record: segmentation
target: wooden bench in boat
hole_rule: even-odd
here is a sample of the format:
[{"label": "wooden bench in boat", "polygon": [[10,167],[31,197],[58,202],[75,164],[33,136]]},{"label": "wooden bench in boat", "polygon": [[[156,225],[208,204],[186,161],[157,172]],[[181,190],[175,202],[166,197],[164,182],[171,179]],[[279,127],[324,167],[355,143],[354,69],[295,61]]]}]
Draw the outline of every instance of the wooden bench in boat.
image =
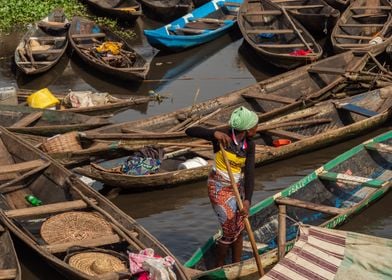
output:
[{"label": "wooden bench in boat", "polygon": [[46,161],[39,159],[35,160],[29,161],[24,162],[7,165],[0,165],[0,175],[12,173],[27,171],[35,168],[43,166],[46,162]]},{"label": "wooden bench in boat", "polygon": [[203,29],[199,29],[187,27],[182,27],[184,28],[177,28],[169,31],[176,32],[180,31],[178,32],[180,32],[192,34],[201,34],[207,31],[208,30]]},{"label": "wooden bench in boat", "polygon": [[279,137],[288,138],[292,140],[301,140],[307,138],[307,136],[297,133],[281,129],[273,129],[265,131],[264,132],[264,133],[272,135]]},{"label": "wooden bench in boat", "polygon": [[359,44],[353,43],[337,43],[336,46],[344,48],[359,48],[363,47],[374,46],[368,43],[357,43]]},{"label": "wooden bench in boat", "polygon": [[107,35],[104,33],[93,33],[89,34],[75,34],[71,35],[71,38],[74,39],[81,39],[98,38],[103,38]]},{"label": "wooden bench in boat", "polygon": [[380,152],[388,153],[392,153],[392,146],[385,144],[380,143],[376,143],[372,142],[374,143],[368,143],[364,145],[365,149],[370,150],[372,150]]},{"label": "wooden bench in boat", "polygon": [[310,66],[307,70],[307,72],[311,73],[324,74],[328,74],[341,75],[346,73],[347,72],[343,69],[326,67],[314,66]]},{"label": "wooden bench in boat", "polygon": [[0,279],[5,279],[3,280],[10,279],[15,279],[17,276],[17,270],[15,269],[0,269]]},{"label": "wooden bench in boat", "polygon": [[58,54],[63,52],[65,50],[61,49],[50,49],[46,50],[32,50],[31,53],[34,54]]},{"label": "wooden bench in boat", "polygon": [[339,24],[340,27],[382,27],[385,25],[381,24],[353,24],[345,23],[343,24]]},{"label": "wooden bench in boat", "polygon": [[[86,202],[82,200],[75,200],[73,201],[68,201],[48,204],[39,206],[24,208],[16,209],[5,211],[5,214],[10,218],[22,218],[32,216],[36,216],[46,214],[50,214],[67,211],[87,208],[88,206]],[[90,200],[95,204],[98,203],[94,200]]]},{"label": "wooden bench in boat", "polygon": [[[282,34],[291,34],[295,32],[293,29],[275,29],[277,30],[271,29],[254,29],[250,30],[246,30],[247,34],[261,34],[265,33]],[[303,32],[302,30],[299,32]]]},{"label": "wooden bench in boat", "polygon": [[389,182],[387,182],[382,180],[366,178],[366,177],[355,176],[346,174],[330,172],[325,171],[318,175],[319,179],[328,181],[345,183],[348,184],[361,185],[374,188],[379,188],[383,186]]},{"label": "wooden bench in boat", "polygon": [[333,215],[338,215],[342,214],[345,210],[345,209],[338,208],[314,203],[300,200],[286,197],[280,197],[275,199],[276,204],[291,206],[302,208],[315,211]]},{"label": "wooden bench in boat", "polygon": [[196,18],[194,19],[187,19],[190,21],[197,22],[210,23],[214,23],[223,24],[227,21],[218,19],[210,18]]},{"label": "wooden bench in boat", "polygon": [[374,13],[370,13],[368,14],[364,14],[352,15],[352,18],[355,19],[359,19],[369,17],[383,18],[389,16],[385,14]]},{"label": "wooden bench in boat", "polygon": [[378,115],[378,113],[356,105],[354,104],[348,103],[344,103],[346,104],[335,104],[335,107],[338,109],[346,110],[366,117],[372,117],[376,115]]},{"label": "wooden bench in boat", "polygon": [[241,5],[241,3],[235,2],[224,2],[223,4],[224,6],[235,7],[240,7]]},{"label": "wooden bench in boat", "polygon": [[267,10],[265,11],[251,11],[243,12],[244,17],[245,16],[249,16],[264,15],[281,15],[282,13],[281,11],[277,10]]},{"label": "wooden bench in boat", "polygon": [[392,8],[391,6],[359,6],[357,7],[352,7],[349,9],[354,10],[391,10]]},{"label": "wooden bench in boat", "polygon": [[290,10],[291,9],[309,9],[322,8],[325,6],[323,5],[288,5],[283,8]]},{"label": "wooden bench in boat", "polygon": [[11,126],[9,127],[13,128],[17,128],[26,127],[28,126],[37,120],[42,117],[43,112],[35,112],[27,115],[19,120]]},{"label": "wooden bench in boat", "polygon": [[375,37],[371,36],[365,36],[355,35],[341,34],[337,34],[333,36],[336,38],[352,39],[357,40],[371,40]]},{"label": "wooden bench in boat", "polygon": [[24,62],[21,61],[17,63],[20,65],[33,65],[31,64],[38,65],[49,65],[54,63],[51,61],[33,61],[35,62],[28,61]]},{"label": "wooden bench in boat", "polygon": [[244,93],[243,92],[242,97],[247,98],[252,98],[271,101],[287,104],[290,104],[296,101],[297,100],[288,97],[275,95],[276,94],[262,94],[255,92],[257,93],[248,92],[250,93]]},{"label": "wooden bench in boat", "polygon": [[[258,47],[267,48],[295,48],[306,47],[305,44],[301,43],[296,43],[292,44],[257,44]],[[308,43],[309,46],[313,46],[313,43]]]}]

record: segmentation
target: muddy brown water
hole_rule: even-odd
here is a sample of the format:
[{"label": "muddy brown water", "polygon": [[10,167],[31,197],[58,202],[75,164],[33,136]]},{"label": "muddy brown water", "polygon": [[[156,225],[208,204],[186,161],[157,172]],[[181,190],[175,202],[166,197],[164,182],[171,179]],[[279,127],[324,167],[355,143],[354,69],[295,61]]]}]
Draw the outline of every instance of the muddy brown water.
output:
[{"label": "muddy brown water", "polygon": [[[36,89],[47,87],[55,91],[68,90],[84,90],[107,91],[115,95],[146,95],[152,91],[170,96],[161,103],[152,102],[134,107],[113,116],[112,121],[116,122],[143,118],[157,114],[171,111],[239,89],[282,72],[254,56],[251,50],[243,44],[239,31],[235,30],[213,42],[177,54],[161,54],[147,44],[141,35],[143,28],[158,27],[159,23],[146,19],[139,19],[135,28],[138,37],[131,42],[151,60],[151,68],[147,81],[138,84],[114,79],[86,67],[81,60],[74,56],[66,56],[49,72],[33,78],[20,75],[13,65],[13,52],[22,33],[15,32],[9,35],[0,35],[0,87],[13,85],[21,88]],[[162,242],[182,261],[186,261],[198,247],[202,245],[217,229],[217,220],[209,203],[206,190],[206,181],[166,189],[142,193],[122,194],[112,201],[123,210],[134,218]],[[385,127],[367,135],[327,148],[257,168],[253,199],[254,203],[272,195],[298,180],[322,164],[355,145],[375,135],[387,131],[391,127]],[[392,234],[392,194],[388,195],[343,226],[342,229],[391,238]],[[24,245],[17,241],[16,245],[23,269],[23,279],[65,279]]]}]

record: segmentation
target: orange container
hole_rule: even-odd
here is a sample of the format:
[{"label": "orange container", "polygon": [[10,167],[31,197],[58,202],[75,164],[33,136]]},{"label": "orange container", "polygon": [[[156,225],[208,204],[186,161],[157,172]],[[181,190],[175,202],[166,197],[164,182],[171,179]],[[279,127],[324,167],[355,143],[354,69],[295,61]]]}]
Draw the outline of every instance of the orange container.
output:
[{"label": "orange container", "polygon": [[287,139],[276,139],[274,140],[273,141],[273,145],[276,147],[278,147],[290,144],[291,142],[291,140]]}]

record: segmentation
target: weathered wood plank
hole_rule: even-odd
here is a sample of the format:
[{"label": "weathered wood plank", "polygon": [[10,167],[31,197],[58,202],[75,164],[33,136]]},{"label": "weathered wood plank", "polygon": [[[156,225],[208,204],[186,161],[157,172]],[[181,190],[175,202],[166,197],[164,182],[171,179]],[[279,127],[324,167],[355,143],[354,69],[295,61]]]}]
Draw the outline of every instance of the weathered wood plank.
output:
[{"label": "weathered wood plank", "polygon": [[252,98],[264,100],[273,101],[281,103],[290,104],[296,101],[295,99],[287,97],[271,94],[261,94],[257,92],[246,92],[248,93],[243,93],[242,96],[246,98]]},{"label": "weathered wood plank", "polygon": [[264,133],[274,135],[278,137],[282,137],[291,139],[292,140],[301,140],[306,138],[307,136],[296,133],[290,131],[278,129],[272,129],[274,130],[269,130],[264,132]]},{"label": "weathered wood plank", "polygon": [[[56,213],[60,212],[86,208],[89,206],[82,200],[74,200],[76,201],[71,201],[55,203],[44,205],[38,206],[19,209],[9,210],[4,213],[10,218],[19,218],[39,215]],[[95,199],[93,203],[96,203]]]},{"label": "weathered wood plank", "polygon": [[11,126],[9,127],[13,128],[17,128],[26,127],[28,126],[37,120],[42,117],[43,112],[35,112],[27,115],[15,123]]},{"label": "weathered wood plank", "polygon": [[15,279],[17,275],[17,270],[15,269],[0,269],[0,280],[13,279]]},{"label": "weathered wood plank", "polygon": [[[305,44],[301,43],[296,43],[292,44],[257,44],[258,47],[269,48],[294,48],[305,47]],[[313,46],[313,43],[308,43],[309,46]],[[310,55],[312,55],[311,53]]]},{"label": "weathered wood plank", "polygon": [[310,66],[307,71],[310,73],[325,74],[330,74],[341,75],[347,72],[343,69],[335,68],[326,67]]},{"label": "weathered wood plank", "polygon": [[27,171],[41,166],[45,164],[47,162],[46,161],[39,159],[37,160],[35,160],[18,163],[14,164],[6,165],[0,165],[0,174],[7,174],[11,173]]},{"label": "weathered wood plank", "polygon": [[261,34],[265,33],[282,34],[290,34],[294,33],[294,30],[292,29],[275,29],[277,30],[271,29],[254,29],[250,30],[245,31],[249,34]]},{"label": "weathered wood plank", "polygon": [[364,147],[369,150],[373,150],[386,153],[392,153],[392,146],[386,144],[378,143],[367,143],[369,144],[365,144]]},{"label": "weathered wood plank", "polygon": [[70,37],[73,39],[80,39],[97,38],[101,38],[107,36],[103,33],[93,33],[91,34],[74,34]]},{"label": "weathered wood plank", "polygon": [[318,175],[318,177],[322,180],[337,182],[340,182],[348,184],[353,184],[355,185],[360,184],[364,186],[376,188],[379,188],[388,182],[386,182],[382,180],[374,179],[363,177],[350,175],[346,174],[330,172],[324,172]]},{"label": "weathered wood plank", "polygon": [[42,246],[42,248],[48,250],[51,254],[59,253],[67,251],[67,249],[73,246],[97,247],[99,246],[108,245],[120,242],[121,240],[120,236],[116,234],[105,236],[99,238],[86,240],[82,240],[69,242],[65,243],[57,244],[46,245]]},{"label": "weathered wood plank", "polygon": [[302,208],[333,215],[338,215],[344,212],[345,209],[342,209],[338,208],[314,203],[300,200],[286,197],[276,198],[275,200],[277,204],[284,205],[292,206]]}]

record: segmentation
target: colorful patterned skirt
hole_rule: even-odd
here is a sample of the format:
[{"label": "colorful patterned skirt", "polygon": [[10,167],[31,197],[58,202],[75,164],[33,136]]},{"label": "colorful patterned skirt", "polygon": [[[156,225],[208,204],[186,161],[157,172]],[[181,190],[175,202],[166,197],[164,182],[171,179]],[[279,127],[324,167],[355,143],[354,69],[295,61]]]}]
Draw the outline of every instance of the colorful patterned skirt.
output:
[{"label": "colorful patterned skirt", "polygon": [[[244,229],[243,217],[240,213],[237,205],[235,195],[231,186],[231,182],[213,170],[209,173],[208,182],[208,194],[213,208],[217,216],[223,232],[223,236],[217,241],[223,244],[231,244],[236,241],[238,237]],[[244,192],[243,181],[242,179],[236,184],[242,197],[244,197]]]}]

